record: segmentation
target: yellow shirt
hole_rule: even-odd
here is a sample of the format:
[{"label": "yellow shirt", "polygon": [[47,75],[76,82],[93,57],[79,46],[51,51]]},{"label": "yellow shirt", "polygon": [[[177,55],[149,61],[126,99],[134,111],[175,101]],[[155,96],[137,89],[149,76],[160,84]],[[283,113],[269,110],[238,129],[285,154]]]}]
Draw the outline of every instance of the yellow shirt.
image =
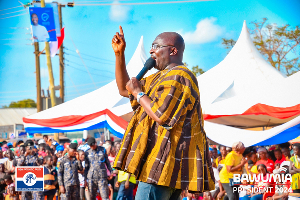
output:
[{"label": "yellow shirt", "polygon": [[[119,170],[118,177],[118,182],[122,182],[127,180],[128,176],[128,173],[127,173],[123,171]],[[129,180],[129,182],[134,183],[132,184],[136,184],[136,180],[134,175],[132,173],[131,176]]]},{"label": "yellow shirt", "polygon": [[[227,155],[224,162],[224,166],[221,171],[219,175],[220,177],[220,182],[223,183],[229,183],[229,179],[233,178],[233,173],[227,171],[227,167],[225,166],[232,166],[234,167],[240,164],[242,159],[242,155],[240,154],[238,154],[234,151],[233,151],[228,154]],[[241,174],[242,172],[241,170],[239,171],[234,172],[234,174]]]},{"label": "yellow shirt", "polygon": [[219,164],[224,164],[225,160],[226,159],[222,157],[222,159],[219,163],[218,160],[218,158],[216,158],[216,166],[218,167]]}]

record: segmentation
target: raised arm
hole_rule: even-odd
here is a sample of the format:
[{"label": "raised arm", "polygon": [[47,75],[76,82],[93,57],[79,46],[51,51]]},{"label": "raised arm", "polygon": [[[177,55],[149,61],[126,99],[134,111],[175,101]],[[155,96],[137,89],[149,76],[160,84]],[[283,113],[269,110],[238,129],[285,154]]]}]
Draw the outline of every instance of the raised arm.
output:
[{"label": "raised arm", "polygon": [[115,69],[115,74],[116,80],[120,95],[125,97],[129,97],[128,92],[126,89],[126,83],[130,80],[126,69],[125,58],[125,50],[126,44],[123,31],[121,25],[120,28],[120,33],[117,32],[114,36],[112,40],[112,46],[115,53],[116,60]]}]

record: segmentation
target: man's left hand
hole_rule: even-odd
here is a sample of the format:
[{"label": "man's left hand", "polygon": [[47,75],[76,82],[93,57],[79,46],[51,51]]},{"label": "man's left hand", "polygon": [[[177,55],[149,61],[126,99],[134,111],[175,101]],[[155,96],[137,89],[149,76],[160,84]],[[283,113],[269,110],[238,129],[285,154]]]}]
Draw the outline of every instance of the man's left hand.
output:
[{"label": "man's left hand", "polygon": [[134,77],[132,78],[127,82],[126,87],[127,91],[133,95],[135,97],[137,97],[137,94],[140,92],[142,92],[141,87],[142,89],[141,83]]}]

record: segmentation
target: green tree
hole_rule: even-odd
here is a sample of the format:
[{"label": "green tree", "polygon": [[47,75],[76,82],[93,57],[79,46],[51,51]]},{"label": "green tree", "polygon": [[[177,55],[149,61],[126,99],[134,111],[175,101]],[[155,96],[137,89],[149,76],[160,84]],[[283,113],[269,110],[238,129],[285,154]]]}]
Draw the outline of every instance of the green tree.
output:
[{"label": "green tree", "polygon": [[[198,64],[197,66],[193,66],[191,70],[192,72],[196,77],[206,72],[201,68],[199,68]],[[184,64],[187,68],[188,64],[185,62],[184,63]]]},{"label": "green tree", "polygon": [[195,66],[193,66],[191,71],[193,72],[196,77],[206,72],[201,68],[200,69],[198,65]]},{"label": "green tree", "polygon": [[[290,75],[300,70],[300,34],[299,25],[293,28],[288,24],[282,26],[278,26],[275,24],[267,24],[267,18],[263,18],[262,21],[255,21],[250,23],[255,26],[250,31],[254,43],[256,47],[260,52],[268,61],[273,67],[289,76]],[[224,37],[222,43],[226,49],[231,49],[234,45],[236,41],[232,39],[225,39]]]},{"label": "green tree", "polygon": [[[34,100],[30,99],[23,99],[25,100],[21,100],[16,102],[12,101],[8,107],[9,108],[36,108],[36,104]],[[6,107],[7,109],[7,106],[2,107],[4,108]]]}]

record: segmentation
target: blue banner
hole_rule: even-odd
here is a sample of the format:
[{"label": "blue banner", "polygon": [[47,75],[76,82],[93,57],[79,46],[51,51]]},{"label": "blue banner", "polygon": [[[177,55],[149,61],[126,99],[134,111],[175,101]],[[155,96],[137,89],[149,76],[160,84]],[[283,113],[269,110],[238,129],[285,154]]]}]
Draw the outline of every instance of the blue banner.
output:
[{"label": "blue banner", "polygon": [[30,13],[30,17],[32,28],[32,35],[34,39],[35,42],[42,42],[57,41],[55,26],[53,10],[53,8],[46,8],[30,7],[29,9]]}]

